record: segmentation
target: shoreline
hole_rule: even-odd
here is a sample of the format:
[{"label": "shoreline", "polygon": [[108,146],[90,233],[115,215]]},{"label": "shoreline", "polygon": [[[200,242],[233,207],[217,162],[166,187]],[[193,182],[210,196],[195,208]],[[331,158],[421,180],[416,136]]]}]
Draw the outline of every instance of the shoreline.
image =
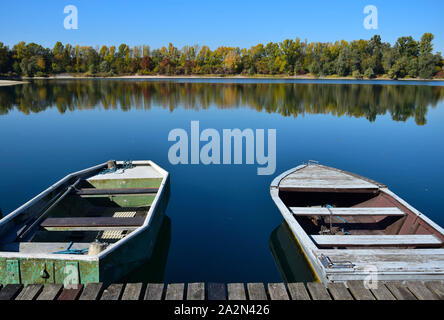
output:
[{"label": "shoreline", "polygon": [[[361,78],[363,79],[357,79],[353,77],[325,77],[303,76],[280,76],[272,75],[274,76],[257,75],[251,76],[239,75],[231,76],[209,75],[173,75],[175,76],[167,75],[136,75],[106,76],[90,76],[65,74],[63,75],[54,75],[46,77],[22,77],[21,80],[60,80],[93,79],[141,79],[139,80],[148,79],[198,79],[242,79],[275,80],[308,80],[315,81],[319,80],[323,81],[328,80],[343,80],[360,82],[361,81],[390,81],[397,82],[395,81],[406,82],[443,82],[444,79],[427,79],[413,78],[391,79],[387,77],[379,77],[371,79]],[[27,81],[7,80],[0,80],[0,86],[14,85],[27,83]]]},{"label": "shoreline", "polygon": [[0,86],[12,86],[22,84],[28,83],[25,81],[7,80],[0,80]]}]

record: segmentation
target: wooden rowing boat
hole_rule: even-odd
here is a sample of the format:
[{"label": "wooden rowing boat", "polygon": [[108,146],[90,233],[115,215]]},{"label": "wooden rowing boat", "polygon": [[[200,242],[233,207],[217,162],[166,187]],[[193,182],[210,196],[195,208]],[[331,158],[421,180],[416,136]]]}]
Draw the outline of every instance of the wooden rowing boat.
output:
[{"label": "wooden rowing boat", "polygon": [[319,279],[325,283],[338,281],[361,280],[368,280],[370,276],[377,280],[406,280],[415,279],[419,280],[444,279],[444,229],[432,221],[388,189],[385,185],[349,172],[310,162],[287,171],[275,178],[271,184],[271,196],[281,213]]},{"label": "wooden rowing boat", "polygon": [[69,175],[0,220],[0,283],[5,284],[20,283],[24,284],[39,283],[61,283],[65,285],[95,282],[109,283],[120,279],[139,266],[150,257],[164,217],[169,195],[169,173],[151,161],[111,161]]}]

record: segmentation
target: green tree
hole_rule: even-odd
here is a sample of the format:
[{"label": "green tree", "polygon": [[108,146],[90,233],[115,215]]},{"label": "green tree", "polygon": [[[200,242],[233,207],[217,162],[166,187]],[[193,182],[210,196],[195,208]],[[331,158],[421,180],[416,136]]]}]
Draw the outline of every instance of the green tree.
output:
[{"label": "green tree", "polygon": [[430,33],[425,33],[422,37],[419,46],[418,69],[418,73],[421,78],[432,78],[435,73],[435,68],[434,57],[432,53],[433,49],[432,42],[434,38],[434,35]]},{"label": "green tree", "polygon": [[12,71],[12,55],[7,46],[3,46],[5,45],[1,42],[0,43],[0,74],[10,72],[8,71]]}]

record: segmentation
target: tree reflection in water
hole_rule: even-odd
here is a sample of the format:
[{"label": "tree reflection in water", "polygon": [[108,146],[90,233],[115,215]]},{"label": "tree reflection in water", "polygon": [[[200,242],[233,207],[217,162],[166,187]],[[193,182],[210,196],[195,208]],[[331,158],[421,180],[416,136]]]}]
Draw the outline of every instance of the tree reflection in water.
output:
[{"label": "tree reflection in water", "polygon": [[377,115],[390,114],[394,121],[404,121],[413,117],[417,125],[425,125],[427,108],[436,106],[444,97],[444,86],[416,85],[350,84],[305,83],[250,81],[219,81],[200,82],[183,80],[179,81],[166,81],[100,80],[67,80],[35,81],[28,84],[0,88],[0,115],[15,109],[27,114],[40,112],[55,106],[62,113],[69,111],[101,108],[107,110],[124,110],[139,109],[148,110],[156,105],[171,111],[182,105],[185,109],[207,109],[213,106],[222,109],[240,108],[246,107],[271,113],[278,113],[284,116],[295,116],[309,114],[328,114],[339,117],[345,115],[359,118],[364,117],[370,121],[375,121]]}]

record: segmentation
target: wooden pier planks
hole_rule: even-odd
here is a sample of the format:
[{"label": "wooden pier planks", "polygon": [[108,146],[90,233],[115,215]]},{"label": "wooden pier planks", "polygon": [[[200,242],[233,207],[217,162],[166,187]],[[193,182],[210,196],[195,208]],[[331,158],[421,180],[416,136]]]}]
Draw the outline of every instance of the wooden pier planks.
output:
[{"label": "wooden pier planks", "polygon": [[103,283],[91,283],[87,284],[82,293],[80,296],[79,300],[98,300],[103,288]]},{"label": "wooden pier planks", "polygon": [[331,283],[329,284],[328,285],[328,290],[335,301],[336,300],[354,300],[352,296],[348,290],[343,283]]},{"label": "wooden pier planks", "polygon": [[373,294],[376,298],[378,300],[396,300],[396,298],[395,297],[385,285],[381,283],[382,284],[377,284],[377,287],[373,288],[370,289]]},{"label": "wooden pier planks", "polygon": [[371,291],[366,288],[363,281],[359,281],[353,280],[355,281],[351,281],[347,282],[347,286],[352,295],[353,295],[354,299],[359,300],[375,300],[375,298],[371,292]]},{"label": "wooden pier planks", "polygon": [[246,295],[245,288],[243,283],[229,283],[228,285],[227,283],[228,296],[228,300],[246,300]]},{"label": "wooden pier planks", "polygon": [[127,283],[125,287],[121,300],[139,300],[141,296],[143,284],[141,283]]},{"label": "wooden pier planks", "polygon": [[119,300],[122,294],[123,290],[123,284],[112,284],[106,289],[105,289],[100,300]]},{"label": "wooden pier planks", "polygon": [[401,282],[400,281],[396,281],[394,282],[390,282],[385,284],[386,286],[390,291],[396,298],[398,300],[417,300],[415,296],[411,293],[407,287],[403,286]]},{"label": "wooden pier planks", "polygon": [[182,283],[176,283],[172,284],[168,284],[167,289],[165,300],[183,300],[184,296],[184,284]]},{"label": "wooden pier planks", "polygon": [[288,289],[290,293],[292,301],[293,300],[311,300],[307,290],[304,284],[305,283],[288,283]]},{"label": "wooden pier planks", "polygon": [[436,281],[427,281],[429,282],[425,282],[425,286],[437,296],[440,300],[444,300],[444,282]]},{"label": "wooden pier planks", "polygon": [[326,287],[321,283],[314,282],[310,283],[307,283],[307,288],[311,296],[312,300],[331,300],[331,298],[328,292]]},{"label": "wooden pier planks", "polygon": [[41,293],[37,298],[37,300],[56,300],[58,296],[61,292],[63,288],[64,287],[60,284],[46,284],[43,289]]},{"label": "wooden pier planks", "polygon": [[289,297],[284,283],[269,283],[268,286],[268,292],[271,300],[289,300]]},{"label": "wooden pier planks", "polygon": [[412,292],[418,300],[438,300],[438,296],[433,293],[425,286],[423,282],[419,281],[407,281],[406,284],[411,293]]},{"label": "wooden pier planks", "polygon": [[23,286],[22,284],[8,284],[3,288],[1,289],[0,294],[0,300],[13,300],[17,297],[21,290],[22,290]]},{"label": "wooden pier planks", "polygon": [[64,288],[59,284],[35,284],[24,286],[20,284],[9,284],[0,289],[0,300],[133,300],[185,300],[230,300],[376,300],[444,300],[444,281],[397,281],[385,282],[373,283],[373,288],[366,288],[364,281],[350,281],[346,283],[329,283],[327,287],[321,283],[270,283],[266,286],[262,283],[230,283],[226,285],[222,283],[191,283],[187,284],[181,283],[168,284],[164,295],[165,283],[148,283],[145,291],[143,283],[112,284],[102,292],[103,283],[91,283],[85,286],[80,285],[75,289]]},{"label": "wooden pier planks", "polygon": [[42,291],[44,286],[41,284],[30,284],[23,288],[23,289],[18,295],[15,299],[16,300],[35,300],[37,297]]},{"label": "wooden pier planks", "polygon": [[147,286],[144,298],[144,300],[161,300],[163,295],[164,285],[163,283],[148,283]]},{"label": "wooden pier planks", "polygon": [[77,300],[81,293],[83,289],[83,284],[79,284],[81,285],[77,285],[73,288],[64,288],[63,290],[57,299],[58,300]]},{"label": "wooden pier planks", "polygon": [[208,293],[207,291],[208,296],[208,300],[227,300],[227,297],[225,284],[221,283],[209,283],[207,287]]},{"label": "wooden pier planks", "polygon": [[247,285],[249,300],[267,300],[267,297],[264,285],[263,283],[248,283]]},{"label": "wooden pier planks", "polygon": [[187,300],[205,300],[205,284],[203,283],[189,283],[187,289]]}]

